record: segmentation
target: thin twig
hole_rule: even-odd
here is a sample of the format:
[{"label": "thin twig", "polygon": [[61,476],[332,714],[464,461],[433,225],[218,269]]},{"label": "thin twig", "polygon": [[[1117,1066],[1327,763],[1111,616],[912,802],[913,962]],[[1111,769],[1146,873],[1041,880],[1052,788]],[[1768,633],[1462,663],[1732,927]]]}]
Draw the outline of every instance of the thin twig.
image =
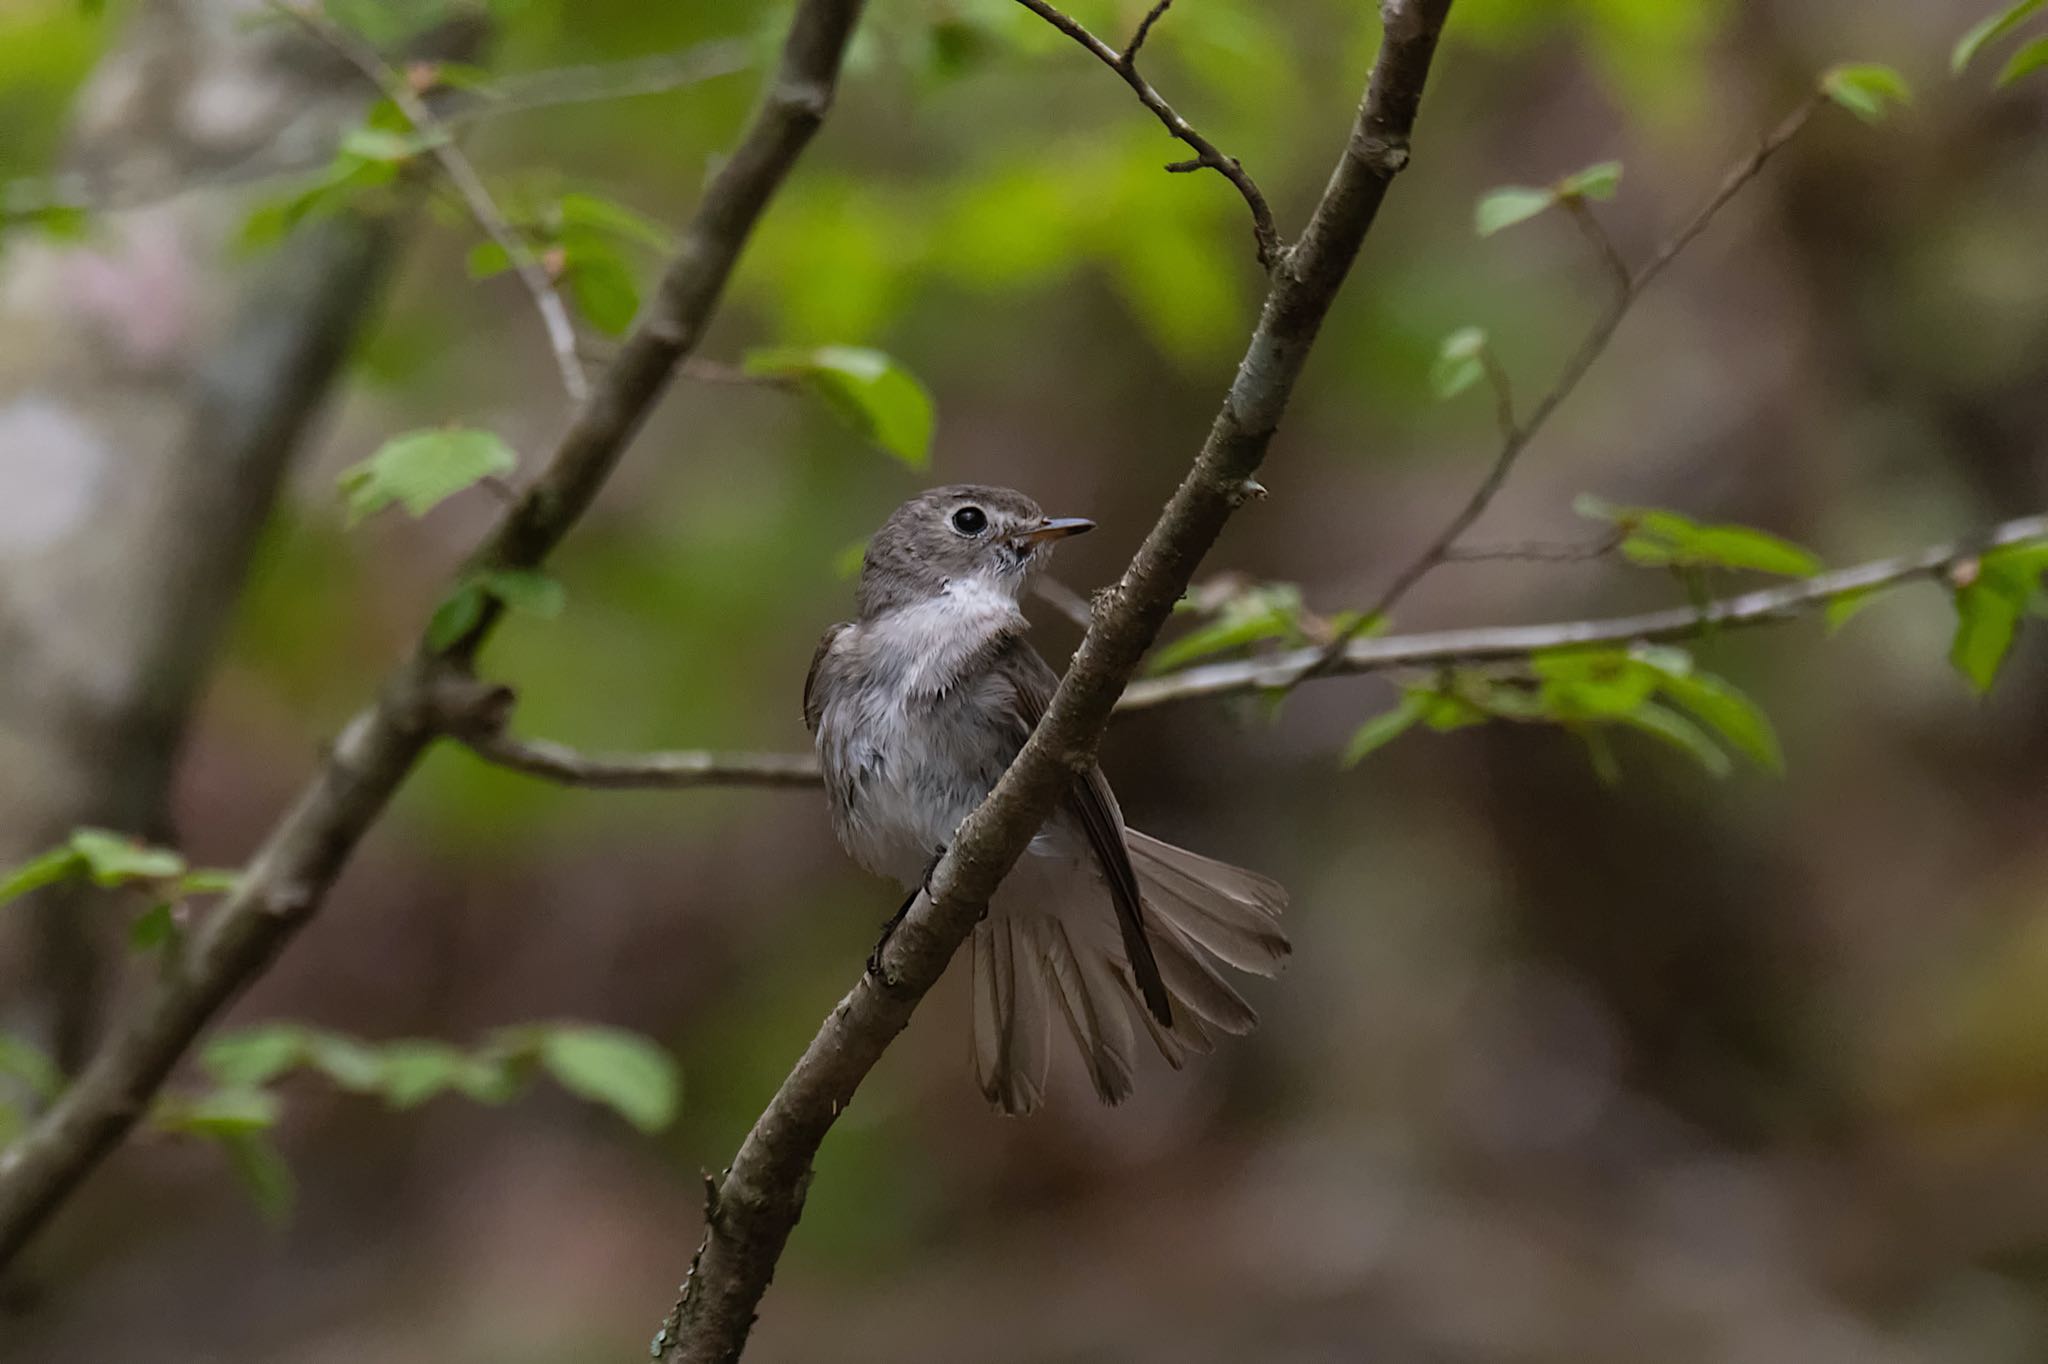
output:
[{"label": "thin twig", "polygon": [[849,993],[834,1008],[750,1131],[720,1183],[720,1216],[655,1348],[661,1364],[725,1364],[739,1357],[754,1315],[803,1206],[816,1152],[858,1087],[972,931],[987,900],[1040,830],[1078,766],[1090,761],[1118,697],[1236,507],[1245,502],[1316,336],[1376,217],[1392,179],[1408,159],[1409,139],[1449,0],[1385,0],[1385,36],[1369,87],[1335,170],[1286,269],[1271,273],[1268,295],[1231,387],[1193,464],[1113,590],[1106,595],[1037,728],[985,801],[961,824],[918,897]]},{"label": "thin twig", "polygon": [[756,64],[754,44],[741,40],[721,40],[702,43],[677,51],[621,61],[555,69],[505,77],[478,92],[456,92],[461,96],[438,114],[444,124],[452,126],[540,109],[671,92],[712,79],[745,71]]},{"label": "thin twig", "polygon": [[1063,583],[1050,577],[1041,576],[1033,580],[1032,587],[1036,596],[1053,607],[1069,620],[1085,631],[1093,623],[1093,608],[1088,599]]},{"label": "thin twig", "polygon": [[[2048,538],[2048,514],[2007,521],[1974,538],[1897,557],[1881,559],[1805,579],[1699,604],[1636,615],[1521,626],[1479,628],[1351,640],[1336,664],[1321,675],[1369,673],[1400,667],[1440,667],[1518,658],[1555,648],[1695,638],[1707,632],[1792,619],[1846,596],[1921,579],[1948,581],[1976,557],[1998,547]],[[1309,647],[1261,659],[1210,664],[1131,684],[1119,702],[1119,713],[1197,699],[1291,687],[1323,651]]]},{"label": "thin twig", "polygon": [[819,764],[814,754],[718,753],[703,751],[644,752],[627,755],[587,754],[549,740],[521,740],[500,736],[456,736],[478,757],[492,764],[563,785],[607,789],[683,789],[702,786],[807,787],[819,784]]},{"label": "thin twig", "polygon": [[[310,783],[257,848],[236,888],[191,936],[173,968],[155,974],[131,1012],[62,1096],[0,1155],[0,1270],[126,1136],[198,1034],[261,973],[320,907],[348,858],[440,733],[440,691],[463,677],[499,615],[490,608],[462,640],[443,650],[423,641],[380,687],[376,700],[346,726]],[[589,507],[680,364],[701,338],[744,247],[768,204],[829,109],[842,59],[864,0],[799,0],[780,61],[740,142],[707,186],[639,322],[576,413],[540,475],[465,566],[464,572],[537,568]]]},{"label": "thin twig", "polygon": [[1612,554],[1627,537],[1627,529],[1618,528],[1599,541],[1577,544],[1532,541],[1466,547],[1453,545],[1443,556],[1444,563],[1504,561],[1571,563],[1597,560]]},{"label": "thin twig", "polygon": [[426,145],[480,229],[502,250],[537,309],[571,403],[580,406],[590,397],[589,383],[578,354],[576,330],[549,273],[496,203],[479,173],[453,140],[452,132],[418,95],[404,74],[395,69],[372,47],[310,5],[289,0],[272,0],[273,6],[292,17],[351,64],[391,100]]},{"label": "thin twig", "polygon": [[1283,255],[1276,224],[1264,195],[1237,159],[1226,155],[1188,123],[1138,71],[1134,60],[1154,24],[1165,14],[1171,0],[1156,3],[1140,25],[1128,47],[1121,53],[1095,36],[1086,27],[1045,0],[1017,0],[1021,4],[1073,39],[1118,75],[1173,136],[1198,154],[1192,159],[1168,164],[1168,171],[1186,172],[1208,167],[1219,172],[1235,186],[1250,209],[1259,262],[1270,272]]},{"label": "thin twig", "polygon": [[1384,617],[1429,573],[1444,561],[1455,544],[1488,509],[1526,449],[1602,355],[1637,298],[1708,225],[1729,200],[1760,173],[1766,163],[1800,131],[1826,99],[1817,93],[1796,108],[1761,140],[1755,149],[1731,168],[1706,201],[1682,227],[1654,251],[1641,267],[1631,272],[1585,205],[1569,200],[1575,221],[1590,235],[1616,282],[1616,294],[1568,361],[1556,382],[1539,400],[1525,424],[1509,428],[1489,470],[1473,493],[1417,557],[1398,571],[1372,606],[1301,669],[1297,684],[1336,666],[1357,634]]}]

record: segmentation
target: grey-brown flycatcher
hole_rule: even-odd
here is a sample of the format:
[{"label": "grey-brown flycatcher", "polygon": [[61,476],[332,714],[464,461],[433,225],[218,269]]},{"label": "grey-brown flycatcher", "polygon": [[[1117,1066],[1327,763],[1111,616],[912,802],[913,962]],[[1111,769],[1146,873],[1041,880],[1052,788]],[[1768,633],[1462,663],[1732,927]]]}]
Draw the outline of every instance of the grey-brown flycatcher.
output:
[{"label": "grey-brown flycatcher", "polygon": [[[857,594],[858,619],[828,629],[813,658],[804,693],[804,719],[818,746],[835,832],[856,862],[908,888],[907,911],[957,827],[991,790],[1045,712],[1059,679],[1026,641],[1019,596],[1058,540],[1093,528],[1088,520],[1049,517],[1017,491],[957,484],[925,492],[892,513],[867,547]],[[1212,1047],[1216,1033],[1243,1034],[1257,1019],[1217,966],[1271,976],[1290,950],[1277,919],[1287,898],[1278,883],[1128,830],[1105,776],[1093,765],[1072,779],[1054,814],[997,890],[973,935],[973,1058],[981,1090],[1006,1113],[1029,1113],[1044,1096],[1052,1018],[1062,1017],[1102,1101],[1115,1104],[1130,1092],[1138,1024],[1174,1068]]]}]

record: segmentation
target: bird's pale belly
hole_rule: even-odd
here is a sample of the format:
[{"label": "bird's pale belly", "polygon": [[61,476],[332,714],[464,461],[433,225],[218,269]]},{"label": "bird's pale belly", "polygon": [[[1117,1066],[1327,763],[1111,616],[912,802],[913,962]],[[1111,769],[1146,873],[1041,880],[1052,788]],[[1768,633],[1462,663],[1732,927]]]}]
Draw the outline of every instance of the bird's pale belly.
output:
[{"label": "bird's pale belly", "polygon": [[957,693],[935,698],[866,692],[860,701],[830,704],[820,718],[819,746],[835,830],[846,851],[864,868],[908,886],[916,884],[959,825],[987,794],[1015,752],[996,729],[977,723]]}]

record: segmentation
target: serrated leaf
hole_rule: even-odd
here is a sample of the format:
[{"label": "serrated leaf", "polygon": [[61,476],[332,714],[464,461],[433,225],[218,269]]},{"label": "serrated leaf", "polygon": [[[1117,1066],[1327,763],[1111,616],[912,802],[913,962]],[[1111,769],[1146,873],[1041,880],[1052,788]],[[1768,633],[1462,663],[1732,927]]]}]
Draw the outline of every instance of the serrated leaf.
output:
[{"label": "serrated leaf", "polygon": [[1620,161],[1610,160],[1593,164],[1563,179],[1557,186],[1558,195],[1605,201],[1613,198],[1617,192],[1623,173],[1623,165]]},{"label": "serrated leaf", "polygon": [[1656,737],[1691,757],[1713,776],[1726,777],[1733,771],[1732,762],[1705,731],[1681,714],[1654,702],[1649,702],[1618,718],[1615,722]]},{"label": "serrated leaf", "polygon": [[871,349],[833,345],[814,349],[766,348],[748,352],[743,363],[747,374],[792,379],[816,396],[859,433],[914,469],[928,468],[936,415],[932,399],[921,383],[887,354]]},{"label": "serrated leaf", "polygon": [[173,850],[152,846],[126,835],[98,829],[82,828],[73,833],[69,845],[85,863],[86,871],[95,884],[105,887],[117,886],[135,880],[156,880],[177,877],[187,869],[184,859]]},{"label": "serrated leaf", "polygon": [[1368,756],[1408,731],[1421,719],[1426,708],[1413,694],[1405,696],[1397,706],[1367,721],[1354,733],[1342,756],[1342,765],[1347,768],[1355,766]]},{"label": "serrated leaf", "polygon": [[1557,203],[1558,195],[1554,189],[1519,186],[1505,186],[1488,191],[1477,201],[1474,217],[1476,235],[1486,237],[1541,214]]},{"label": "serrated leaf", "polygon": [[484,591],[510,608],[547,619],[558,617],[566,604],[566,591],[558,580],[536,571],[526,570],[493,570],[476,579]]},{"label": "serrated leaf", "polygon": [[672,1121],[679,1102],[679,1082],[675,1063],[668,1053],[644,1037],[620,1030],[593,1026],[563,1026],[548,1029],[540,1040],[539,1060],[562,1087],[579,1096],[609,1106],[640,1130],[651,1133],[660,1131]]},{"label": "serrated leaf", "polygon": [[1956,44],[1951,56],[1952,73],[1960,74],[1984,47],[2010,33],[2029,17],[2048,4],[2048,0],[2020,0],[2004,10],[1986,17],[1966,31]]},{"label": "serrated leaf", "polygon": [[1485,357],[1488,346],[1488,335],[1482,328],[1466,327],[1455,331],[1445,338],[1430,371],[1430,387],[1439,400],[1451,399],[1480,382],[1486,375]]},{"label": "serrated leaf", "polygon": [[304,1053],[305,1030],[294,1024],[267,1024],[218,1035],[207,1042],[200,1054],[200,1065],[224,1087],[232,1089],[258,1089],[299,1064]]},{"label": "serrated leaf", "polygon": [[63,1087],[63,1074],[54,1061],[38,1047],[14,1033],[0,1032],[0,1076],[12,1077],[39,1099],[46,1102],[55,1099]]},{"label": "serrated leaf", "polygon": [[0,905],[55,883],[84,874],[87,864],[77,851],[68,844],[44,852],[13,868],[0,878]]},{"label": "serrated leaf", "polygon": [[503,476],[517,467],[517,456],[494,432],[469,428],[434,428],[405,433],[386,442],[370,458],[344,471],[338,480],[346,498],[348,524],[352,526],[389,506],[398,505],[417,518],[448,498],[494,476]]},{"label": "serrated leaf", "polygon": [[2001,70],[1995,82],[1998,88],[2004,88],[2048,66],[2048,35],[2030,41],[2017,50]]},{"label": "serrated leaf", "polygon": [[1911,89],[1896,69],[1878,64],[1861,63],[1838,65],[1823,74],[1820,88],[1827,97],[1864,121],[1873,124],[1882,122],[1891,106],[1911,104]]}]

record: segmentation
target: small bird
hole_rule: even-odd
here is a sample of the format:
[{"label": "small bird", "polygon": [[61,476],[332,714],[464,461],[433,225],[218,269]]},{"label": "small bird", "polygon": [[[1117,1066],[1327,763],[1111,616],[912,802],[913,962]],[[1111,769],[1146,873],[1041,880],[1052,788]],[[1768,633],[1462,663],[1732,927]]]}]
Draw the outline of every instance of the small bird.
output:
[{"label": "small bird", "polygon": [[[1094,528],[1083,518],[1049,518],[1023,494],[993,486],[955,485],[930,490],[898,507],[868,544],[857,591],[858,619],[829,628],[815,652],[804,689],[804,718],[819,751],[835,833],[852,858],[867,870],[897,879],[910,893],[892,926],[909,910],[958,826],[996,784],[1050,703],[1059,679],[1027,642],[1019,595],[1059,540]],[[983,1095],[1008,1114],[1029,1113],[1044,1097],[1053,1017],[1063,1018],[1100,1099],[1114,1105],[1131,1092],[1137,1024],[1174,1068],[1212,1048],[1216,1033],[1244,1034],[1257,1019],[1217,966],[1274,975],[1291,948],[1277,920],[1287,896],[1276,882],[1128,830],[1104,774],[1094,765],[1072,779],[1053,815],[997,890],[973,935],[973,1061]]]}]

